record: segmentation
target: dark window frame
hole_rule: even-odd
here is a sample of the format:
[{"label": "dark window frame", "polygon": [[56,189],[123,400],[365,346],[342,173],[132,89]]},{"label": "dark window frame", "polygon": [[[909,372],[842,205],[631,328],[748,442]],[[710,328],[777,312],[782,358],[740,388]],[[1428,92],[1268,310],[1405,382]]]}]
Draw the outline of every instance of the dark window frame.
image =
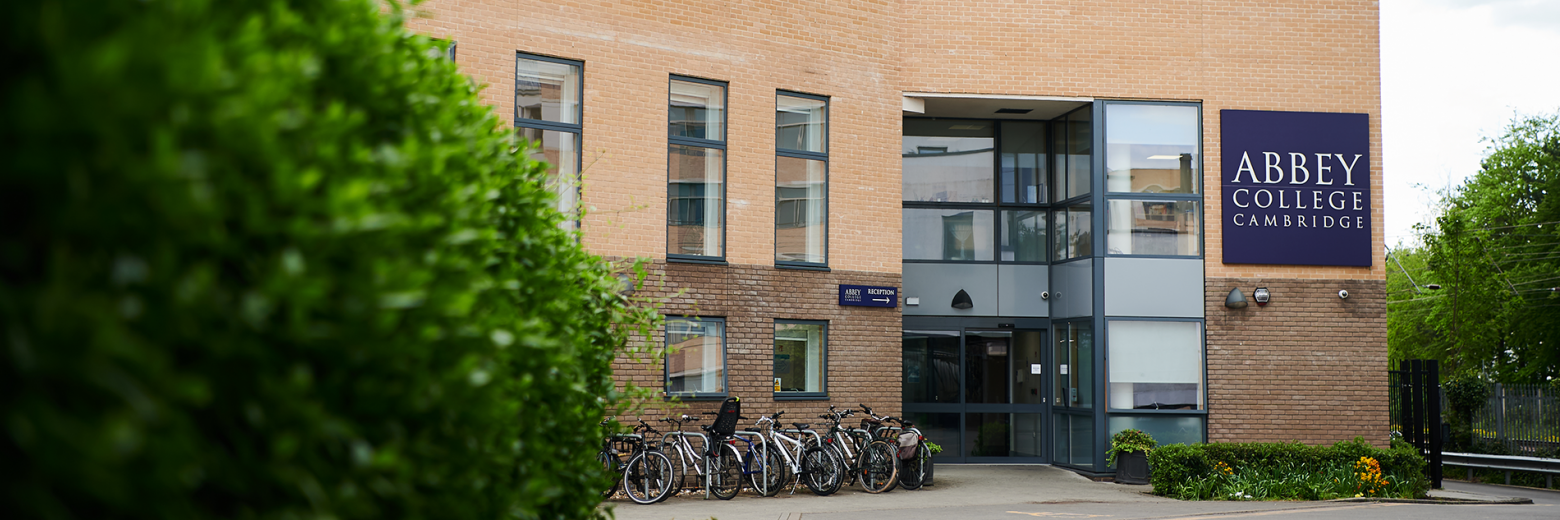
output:
[{"label": "dark window frame", "polygon": [[[826,115],[822,140],[824,152],[813,152],[776,147],[776,169],[781,158],[789,158],[822,161],[824,169],[822,210],[823,220],[823,262],[782,261],[776,258],[775,265],[780,268],[791,268],[827,270],[830,244],[829,235],[829,198],[830,192],[829,133],[831,101],[830,97],[785,90],[777,90],[775,100],[777,113],[780,96],[823,101]],[[778,249],[780,223],[779,214],[782,201],[777,179],[775,202],[775,210],[776,214],[774,242]],[[778,117],[776,123],[776,134],[780,133]]]},{"label": "dark window frame", "polygon": [[[1155,414],[1174,415],[1207,415],[1209,406],[1208,399],[1208,340],[1207,318],[1109,316],[1105,318],[1105,331],[1096,334],[1096,343],[1103,342],[1106,364],[1100,372],[1100,376],[1104,381],[1107,394],[1104,406],[1105,412],[1111,415],[1151,415]],[[1108,395],[1110,382],[1109,367],[1112,351],[1111,339],[1109,335],[1110,324],[1117,321],[1142,322],[1164,322],[1195,323],[1199,324],[1200,359],[1202,380],[1199,384],[1200,408],[1193,410],[1148,409],[1127,409],[1111,408]],[[1204,434],[1206,437],[1206,424],[1204,424]]]},{"label": "dark window frame", "polygon": [[[1205,188],[1199,185],[1197,193],[1168,193],[1112,192],[1108,190],[1104,191],[1106,219],[1108,223],[1110,200],[1128,200],[1150,202],[1194,202],[1198,208],[1198,255],[1153,255],[1108,253],[1108,229],[1095,231],[1102,234],[1094,239],[1106,239],[1106,257],[1201,259],[1206,257],[1206,232],[1207,228],[1206,215]],[[1198,142],[1197,152],[1201,157],[1192,176],[1199,183],[1206,182],[1204,176],[1206,159],[1203,110],[1202,102],[1155,101],[1143,100],[1126,101],[1122,100],[1099,100],[1107,109],[1109,105],[1187,106],[1195,108],[1197,112]],[[1107,116],[1095,127],[1103,137],[1110,122]],[[1108,161],[1108,155],[1104,155],[1104,160]]]},{"label": "dark window frame", "polygon": [[[822,358],[821,363],[820,386],[822,390],[818,392],[788,391],[773,391],[773,400],[828,400],[828,367],[829,355],[828,350],[829,340],[829,321],[822,320],[773,319],[775,325],[786,324],[821,325],[822,329],[821,343],[819,351]],[[776,339],[772,329],[771,342],[772,350]],[[771,378],[775,377],[771,369]]]},{"label": "dark window frame", "polygon": [[[992,213],[992,260],[901,259],[902,263],[1025,265],[1052,265],[1055,208],[1062,204],[1048,200],[1032,203],[1002,202],[1002,141],[1003,123],[1018,122],[1040,123],[1044,133],[1042,139],[1047,163],[1045,177],[1047,190],[1054,192],[1055,188],[1051,160],[1056,152],[1052,143],[1053,123],[1058,119],[1065,120],[1066,114],[1050,120],[1002,119],[989,119],[958,117],[903,117],[906,119],[986,122],[993,125],[992,173],[993,179],[990,203],[974,202],[941,202],[901,201],[902,216],[905,209],[935,209],[988,211]],[[1046,238],[1040,260],[1030,261],[1005,261],[1001,259],[1001,246],[1005,223],[1002,218],[1003,211],[1033,211],[1043,213],[1047,221],[1045,225]]]},{"label": "dark window frame", "polygon": [[724,399],[731,394],[729,363],[729,344],[727,340],[729,333],[728,325],[725,317],[716,317],[685,315],[666,316],[662,331],[662,340],[663,348],[670,348],[669,337],[669,326],[674,321],[713,322],[721,323],[721,333],[720,340],[722,360],[721,375],[721,386],[724,391],[720,392],[675,392],[671,391],[670,355],[663,358],[663,393],[666,399],[676,398],[686,400],[713,400]]},{"label": "dark window frame", "polygon": [[[730,108],[729,104],[730,86],[728,82],[681,75],[669,74],[667,101],[668,112],[667,175],[667,217],[666,257],[669,262],[703,263],[725,265],[728,241],[727,228],[727,206],[729,171],[729,156],[726,145],[730,135],[729,116]],[[674,202],[671,178],[671,150],[672,146],[687,146],[699,148],[716,149],[721,150],[721,229],[720,255],[693,255],[673,253],[672,237]],[[715,140],[672,135],[670,114],[671,104],[671,86],[674,82],[697,83],[721,87],[722,102],[722,139]]]},{"label": "dark window frame", "polygon": [[[526,128],[548,131],[554,131],[574,134],[575,156],[575,164],[578,169],[583,163],[583,122],[585,67],[584,61],[535,54],[516,51],[515,75],[518,76],[521,60],[528,60],[570,65],[578,68],[579,81],[576,95],[579,101],[575,118],[580,123],[566,123],[526,118],[520,117],[520,107],[518,103],[514,103],[512,118],[515,129]],[[573,172],[576,204],[583,203],[583,171]],[[575,229],[580,229],[582,222],[582,214],[575,213],[572,220]],[[450,60],[454,60],[455,44],[452,40],[449,50]],[[513,95],[518,95],[519,87],[517,77]]]}]

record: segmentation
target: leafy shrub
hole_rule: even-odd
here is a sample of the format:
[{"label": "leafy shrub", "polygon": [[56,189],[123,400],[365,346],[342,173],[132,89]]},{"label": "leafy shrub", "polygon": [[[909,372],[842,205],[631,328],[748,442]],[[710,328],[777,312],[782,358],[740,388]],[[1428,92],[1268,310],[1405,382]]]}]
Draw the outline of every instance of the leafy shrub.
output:
[{"label": "leafy shrub", "polygon": [[1490,392],[1489,385],[1476,376],[1466,374],[1449,380],[1442,384],[1451,412],[1449,422],[1452,430],[1449,449],[1456,451],[1466,451],[1475,449],[1472,432],[1472,417],[1475,412],[1486,406]]},{"label": "leafy shrub", "polygon": [[1353,465],[1365,457],[1378,461],[1381,475],[1388,481],[1383,496],[1421,497],[1429,490],[1429,480],[1424,476],[1425,460],[1410,447],[1396,447],[1385,450],[1373,447],[1360,438],[1328,446],[1309,446],[1297,443],[1251,443],[1168,445],[1156,448],[1149,456],[1155,493],[1186,500],[1229,499],[1293,499],[1314,500],[1352,496],[1359,492]]},{"label": "leafy shrub", "polygon": [[400,8],[365,0],[154,0],[150,1],[20,0],[0,6],[9,76],[0,91],[0,208],[8,229],[0,238],[0,383],[4,390],[4,516],[12,518],[573,518],[595,516],[603,476],[593,463],[604,408],[616,398],[608,369],[627,332],[613,326],[645,318],[618,297],[610,266],[582,251],[540,185],[543,168],[514,150],[514,139],[450,62],[433,56],[433,43],[400,27]]},{"label": "leafy shrub", "polygon": [[1137,452],[1150,453],[1159,443],[1147,433],[1137,429],[1125,429],[1112,436],[1111,446],[1107,452],[1108,457],[1107,463],[1114,466],[1117,453],[1133,453]]}]

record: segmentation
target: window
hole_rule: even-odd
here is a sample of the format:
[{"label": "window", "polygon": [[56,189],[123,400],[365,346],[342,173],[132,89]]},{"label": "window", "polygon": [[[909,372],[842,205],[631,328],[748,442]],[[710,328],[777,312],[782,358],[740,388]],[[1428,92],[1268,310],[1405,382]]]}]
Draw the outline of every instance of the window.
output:
[{"label": "window", "polygon": [[1202,256],[1201,232],[1200,107],[1193,104],[1111,102],[1105,105],[1105,160],[1107,193],[1106,220],[1106,253],[1111,255]]},{"label": "window", "polygon": [[776,397],[826,397],[827,324],[823,322],[789,321],[777,320],[775,324],[774,341],[774,392]]},{"label": "window", "polygon": [[[565,225],[570,227],[577,226],[580,166],[580,140],[582,113],[582,62],[517,53],[515,105],[515,124],[521,137],[533,143],[531,158],[547,162],[547,186],[558,195],[557,208],[565,214],[574,216]],[[453,57],[454,47],[452,43],[449,50]]]},{"label": "window", "polygon": [[665,362],[666,390],[668,394],[689,397],[723,397],[728,393],[727,388],[725,360],[724,321],[720,318],[668,317],[666,321],[666,344],[668,351]]},{"label": "window", "polygon": [[1109,407],[1113,409],[1150,409],[1203,410],[1203,364],[1202,323],[1195,321],[1152,321],[1110,320],[1109,325]]},{"label": "window", "polygon": [[669,96],[668,193],[668,259],[722,260],[724,256],[725,156],[726,88],[724,83],[698,79],[674,77],[670,82]]},{"label": "window", "polygon": [[827,98],[793,93],[781,93],[776,95],[776,207],[775,258],[777,265],[821,266],[827,264],[827,160]]},{"label": "window", "polygon": [[1186,255],[1195,256],[1200,254],[1199,225],[1199,203],[1194,201],[1165,201],[1113,199],[1109,201],[1107,238],[1108,254],[1155,255]]},{"label": "window", "polygon": [[1061,406],[1084,408],[1092,408],[1093,401],[1093,336],[1090,323],[1085,321],[1056,323],[1055,328],[1055,341],[1053,374],[1056,387],[1055,404]]},{"label": "window", "polygon": [[1030,262],[1043,263],[1047,260],[1048,231],[1047,123],[1039,121],[1009,121],[909,118],[904,121],[903,155],[903,260],[910,261]]}]

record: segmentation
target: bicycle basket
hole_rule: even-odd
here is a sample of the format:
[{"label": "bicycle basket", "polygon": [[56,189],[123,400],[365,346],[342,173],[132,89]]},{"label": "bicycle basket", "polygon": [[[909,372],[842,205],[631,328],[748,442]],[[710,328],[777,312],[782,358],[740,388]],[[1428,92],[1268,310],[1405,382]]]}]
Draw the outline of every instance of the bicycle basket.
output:
[{"label": "bicycle basket", "polygon": [[713,423],[710,429],[711,432],[718,437],[727,437],[734,434],[739,419],[741,406],[739,397],[729,397],[723,402]]},{"label": "bicycle basket", "polygon": [[907,460],[914,458],[916,455],[916,450],[919,441],[917,433],[911,432],[906,432],[899,435],[898,439],[899,449],[897,454],[900,459]]}]

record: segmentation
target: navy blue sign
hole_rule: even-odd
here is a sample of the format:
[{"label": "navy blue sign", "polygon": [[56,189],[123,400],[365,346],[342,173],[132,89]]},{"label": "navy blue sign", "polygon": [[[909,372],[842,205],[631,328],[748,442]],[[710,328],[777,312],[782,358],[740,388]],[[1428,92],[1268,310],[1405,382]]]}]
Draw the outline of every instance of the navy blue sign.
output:
[{"label": "navy blue sign", "polygon": [[848,306],[891,307],[897,307],[897,287],[866,286],[856,285],[843,285],[839,286],[839,305]]},{"label": "navy blue sign", "polygon": [[1371,247],[1370,134],[1368,114],[1221,110],[1223,263],[1256,264],[1371,266]]}]

